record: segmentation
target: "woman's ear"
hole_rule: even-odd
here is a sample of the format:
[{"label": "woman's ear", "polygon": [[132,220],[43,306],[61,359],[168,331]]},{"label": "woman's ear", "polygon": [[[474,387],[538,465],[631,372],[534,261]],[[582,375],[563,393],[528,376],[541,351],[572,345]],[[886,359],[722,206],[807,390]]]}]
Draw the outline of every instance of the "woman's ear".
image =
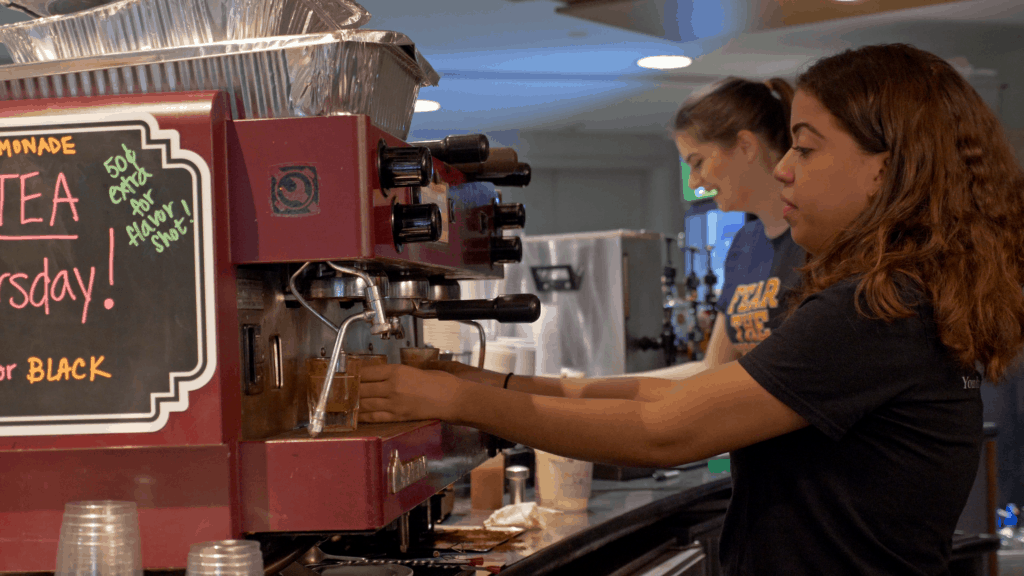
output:
[{"label": "woman's ear", "polygon": [[873,186],[870,196],[874,196],[880,190],[889,169],[890,161],[890,157],[889,152],[884,152],[877,155],[876,160],[878,167],[872,182]]},{"label": "woman's ear", "polygon": [[761,151],[761,143],[755,134],[748,130],[741,130],[737,133],[736,142],[736,148],[743,156],[747,161],[752,163],[758,161]]}]

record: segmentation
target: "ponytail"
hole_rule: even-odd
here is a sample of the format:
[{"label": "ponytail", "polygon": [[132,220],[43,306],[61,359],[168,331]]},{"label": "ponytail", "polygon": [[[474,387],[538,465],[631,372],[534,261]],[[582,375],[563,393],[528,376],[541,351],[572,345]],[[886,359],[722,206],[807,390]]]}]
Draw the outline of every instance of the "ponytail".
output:
[{"label": "ponytail", "polygon": [[726,148],[734,147],[739,130],[747,130],[759,136],[773,152],[781,156],[791,147],[792,142],[789,125],[791,108],[794,90],[786,80],[779,78],[772,78],[763,82],[757,82],[734,77],[726,79],[708,91],[699,93],[685,102],[676,114],[674,125],[675,131],[691,130],[699,140],[718,144]]}]

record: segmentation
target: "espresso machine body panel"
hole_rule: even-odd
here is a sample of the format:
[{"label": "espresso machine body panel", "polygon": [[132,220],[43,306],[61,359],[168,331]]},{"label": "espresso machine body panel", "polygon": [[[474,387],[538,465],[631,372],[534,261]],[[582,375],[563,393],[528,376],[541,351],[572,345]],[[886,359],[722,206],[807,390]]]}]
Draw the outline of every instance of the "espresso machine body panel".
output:
[{"label": "espresso machine body panel", "polygon": [[[363,425],[356,432],[329,432],[311,443],[303,430],[288,434],[264,442],[243,442],[240,447],[242,466],[242,523],[244,532],[365,531],[383,528],[407,511],[440,491],[486,459],[481,432],[474,429],[434,421]],[[327,490],[316,490],[318,486],[333,487]]]},{"label": "espresso machine body panel", "polygon": [[[502,266],[491,264],[490,239],[493,233],[493,205],[499,197],[490,183],[468,182],[462,174],[434,158],[434,175],[428,186],[382,189],[378,161],[381,147],[401,148],[407,145],[370,124],[367,116],[351,116],[247,120],[232,122],[229,128],[229,168],[231,172],[232,256],[236,264],[326,261],[372,262],[387,264],[392,271],[401,269],[456,278],[501,278]],[[438,242],[395,244],[393,215],[396,205],[435,204],[440,209],[442,230]]]}]

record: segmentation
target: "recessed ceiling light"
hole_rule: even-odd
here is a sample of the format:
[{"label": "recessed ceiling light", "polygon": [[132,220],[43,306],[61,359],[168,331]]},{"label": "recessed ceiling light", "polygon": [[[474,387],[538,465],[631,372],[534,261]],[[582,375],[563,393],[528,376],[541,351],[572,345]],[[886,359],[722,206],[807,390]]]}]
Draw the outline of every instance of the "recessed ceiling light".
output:
[{"label": "recessed ceiling light", "polygon": [[661,55],[657,56],[652,56],[643,58],[637,61],[638,65],[645,68],[662,70],[683,68],[692,64],[693,60],[689,57],[678,55]]},{"label": "recessed ceiling light", "polygon": [[414,112],[429,112],[436,111],[440,109],[440,103],[435,101],[429,100],[418,99],[415,104]]}]

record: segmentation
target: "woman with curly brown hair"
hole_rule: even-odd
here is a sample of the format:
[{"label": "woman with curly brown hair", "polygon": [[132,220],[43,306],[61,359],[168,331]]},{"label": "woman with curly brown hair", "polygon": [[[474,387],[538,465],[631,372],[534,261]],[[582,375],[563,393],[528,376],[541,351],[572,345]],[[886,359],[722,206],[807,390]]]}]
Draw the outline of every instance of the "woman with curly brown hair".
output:
[{"label": "woman with curly brown hair", "polygon": [[[943,574],[947,569],[953,531],[974,480],[982,439],[981,372],[998,382],[1024,346],[1024,177],[991,110],[946,61],[904,44],[854,49],[819,61],[799,77],[790,121],[794,145],[776,168],[794,239],[812,255],[804,273],[803,294],[787,319],[758,346],[738,360],[678,382],[649,379],[594,381],[583,398],[544,396],[473,383],[442,372],[425,372],[402,366],[381,367],[363,373],[362,420],[373,422],[438,418],[472,426],[539,449],[581,459],[630,465],[672,466],[732,451],[733,493],[722,534],[721,557],[726,574]],[[643,401],[644,391],[665,390],[661,399]]]}]

